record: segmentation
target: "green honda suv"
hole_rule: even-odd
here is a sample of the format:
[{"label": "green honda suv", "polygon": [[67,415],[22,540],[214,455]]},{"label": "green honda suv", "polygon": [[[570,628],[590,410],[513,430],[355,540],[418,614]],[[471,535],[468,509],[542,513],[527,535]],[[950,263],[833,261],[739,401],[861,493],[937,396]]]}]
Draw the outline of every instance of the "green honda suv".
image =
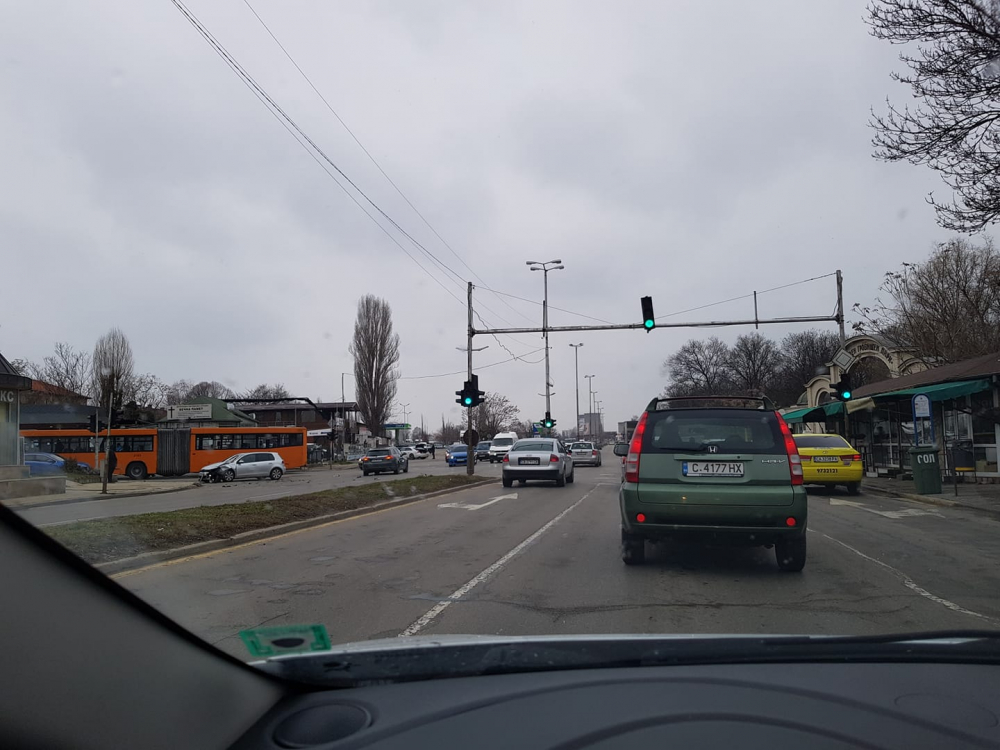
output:
[{"label": "green honda suv", "polygon": [[624,458],[623,479],[620,491],[622,559],[629,566],[645,561],[645,542],[682,538],[773,547],[780,570],[802,571],[806,558],[807,499],[800,460],[790,429],[767,398],[727,397],[654,398],[641,416],[628,443],[616,444],[615,454]]}]

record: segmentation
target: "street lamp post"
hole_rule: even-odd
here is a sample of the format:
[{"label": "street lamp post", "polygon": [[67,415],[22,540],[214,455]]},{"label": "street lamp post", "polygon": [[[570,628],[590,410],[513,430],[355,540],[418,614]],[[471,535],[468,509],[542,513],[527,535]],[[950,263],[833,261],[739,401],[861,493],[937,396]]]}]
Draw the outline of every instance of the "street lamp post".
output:
[{"label": "street lamp post", "polygon": [[577,440],[580,440],[580,430],[579,387],[578,349],[584,345],[583,343],[569,345],[574,348],[575,366],[576,407],[576,432]]},{"label": "street lamp post", "polygon": [[592,374],[583,376],[588,380],[588,434],[592,429],[591,425],[592,419],[592,401],[594,392],[592,388],[592,379],[596,376]]},{"label": "street lamp post", "polygon": [[597,425],[596,429],[597,439],[600,440],[600,435],[602,431],[603,426],[602,413],[602,407],[603,401],[595,400],[595,406],[597,417]]},{"label": "street lamp post", "polygon": [[531,271],[543,270],[543,287],[544,291],[543,302],[543,324],[542,322],[545,354],[545,365],[546,417],[550,417],[551,411],[550,372],[548,335],[547,277],[549,270],[560,270],[565,268],[559,259],[545,262],[526,261]]}]

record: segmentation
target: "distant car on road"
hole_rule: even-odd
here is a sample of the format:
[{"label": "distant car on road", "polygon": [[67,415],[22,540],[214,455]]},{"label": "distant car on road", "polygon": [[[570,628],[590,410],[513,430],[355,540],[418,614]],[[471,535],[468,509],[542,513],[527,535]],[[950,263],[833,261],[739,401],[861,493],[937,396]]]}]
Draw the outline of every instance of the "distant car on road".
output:
[{"label": "distant car on road", "polygon": [[360,462],[363,475],[378,474],[389,471],[395,474],[408,472],[408,460],[406,455],[392,445],[384,448],[376,448],[368,450]]},{"label": "distant car on road", "polygon": [[[66,460],[57,454],[33,452],[24,454],[24,464],[29,467],[31,476],[52,476],[65,474],[67,470]],[[92,469],[88,464],[81,462],[76,462],[76,466],[85,473],[89,473]]]},{"label": "distant car on road", "polygon": [[582,465],[601,466],[602,462],[601,452],[594,443],[581,441],[571,443],[570,448],[575,465]]},{"label": "distant car on road", "polygon": [[481,441],[475,446],[474,457],[474,461],[489,460],[490,454],[491,441]]},{"label": "distant car on road", "polygon": [[523,486],[528,479],[555,481],[557,487],[562,487],[575,481],[574,461],[568,448],[557,439],[551,438],[528,438],[516,441],[503,458],[502,481],[503,487],[511,487],[515,479]]},{"label": "distant car on road", "polygon": [[850,495],[859,495],[863,474],[863,464],[861,455],[846,439],[836,434],[798,434],[794,438],[802,463],[805,484],[821,484],[829,488],[839,485],[844,485]]},{"label": "distant car on road", "polygon": [[464,465],[468,463],[468,447],[463,444],[453,444],[446,449],[445,458],[448,466],[454,467],[461,464]]},{"label": "distant car on road", "polygon": [[427,454],[421,452],[414,446],[404,446],[399,449],[399,452],[406,456],[407,460],[427,458]]},{"label": "distant car on road", "polygon": [[273,480],[280,480],[286,470],[285,464],[280,454],[273,452],[248,452],[234,455],[223,461],[205,466],[198,472],[202,482],[230,482],[240,479],[259,479],[269,478]]}]

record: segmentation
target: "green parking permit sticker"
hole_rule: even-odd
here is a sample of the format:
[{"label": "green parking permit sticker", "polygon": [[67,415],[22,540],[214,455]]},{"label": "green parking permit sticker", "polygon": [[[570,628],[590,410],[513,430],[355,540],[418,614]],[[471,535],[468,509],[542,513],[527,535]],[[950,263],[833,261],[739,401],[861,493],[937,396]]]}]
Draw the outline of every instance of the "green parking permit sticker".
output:
[{"label": "green parking permit sticker", "polygon": [[242,631],[238,633],[253,657],[266,657],[284,654],[309,652],[329,650],[331,646],[330,639],[324,625],[316,624],[313,625],[295,625],[255,628]]}]

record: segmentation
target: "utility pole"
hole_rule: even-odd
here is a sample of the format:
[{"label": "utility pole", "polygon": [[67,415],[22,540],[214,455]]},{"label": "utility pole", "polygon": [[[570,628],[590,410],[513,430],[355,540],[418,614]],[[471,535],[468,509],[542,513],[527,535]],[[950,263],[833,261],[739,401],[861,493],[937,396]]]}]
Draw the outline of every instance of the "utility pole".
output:
[{"label": "utility pole", "polygon": [[[473,285],[470,280],[467,287],[468,305],[467,370],[468,379],[471,383],[473,374],[473,365],[472,361],[473,353],[473,341],[474,333],[472,300],[473,296]],[[468,444],[471,443],[473,422],[472,412],[471,408],[467,409],[467,476],[473,476],[475,463],[474,456],[474,446]]]},{"label": "utility pole", "polygon": [[588,380],[588,393],[589,391],[588,400],[588,434],[591,430],[590,424],[592,420],[591,415],[592,408],[591,405],[593,397],[592,382],[592,378],[596,376],[592,374],[588,375],[583,376]]},{"label": "utility pole", "polygon": [[[551,414],[551,391],[548,326],[547,281],[547,273],[552,270],[560,270],[565,268],[559,259],[545,262],[530,261],[526,262],[531,271],[543,270],[543,317],[542,330],[544,342],[545,358],[545,409],[547,419]],[[470,319],[470,349],[473,332],[472,324]],[[471,311],[471,283],[470,281],[469,296],[469,306]]]},{"label": "utility pole", "polygon": [[103,478],[101,494],[107,494],[107,486],[109,481],[113,481],[110,474],[111,468],[109,465],[109,458],[111,449],[112,435],[111,436],[114,397],[114,382],[112,378],[109,393],[107,435],[106,439],[104,469],[102,473]]},{"label": "utility pole", "polygon": [[578,349],[585,344],[581,343],[578,344],[570,344],[570,346],[574,348],[575,364],[575,377],[576,399],[576,435],[578,441],[581,438],[580,429],[579,387]]},{"label": "utility pole", "polygon": [[[842,273],[839,269],[836,271],[837,293],[837,316],[839,327],[839,341],[841,349],[845,346],[846,340],[843,294],[843,282]],[[844,428],[844,438],[849,442],[851,441],[850,428],[850,422],[847,407],[847,402],[844,402],[843,410]]]}]

